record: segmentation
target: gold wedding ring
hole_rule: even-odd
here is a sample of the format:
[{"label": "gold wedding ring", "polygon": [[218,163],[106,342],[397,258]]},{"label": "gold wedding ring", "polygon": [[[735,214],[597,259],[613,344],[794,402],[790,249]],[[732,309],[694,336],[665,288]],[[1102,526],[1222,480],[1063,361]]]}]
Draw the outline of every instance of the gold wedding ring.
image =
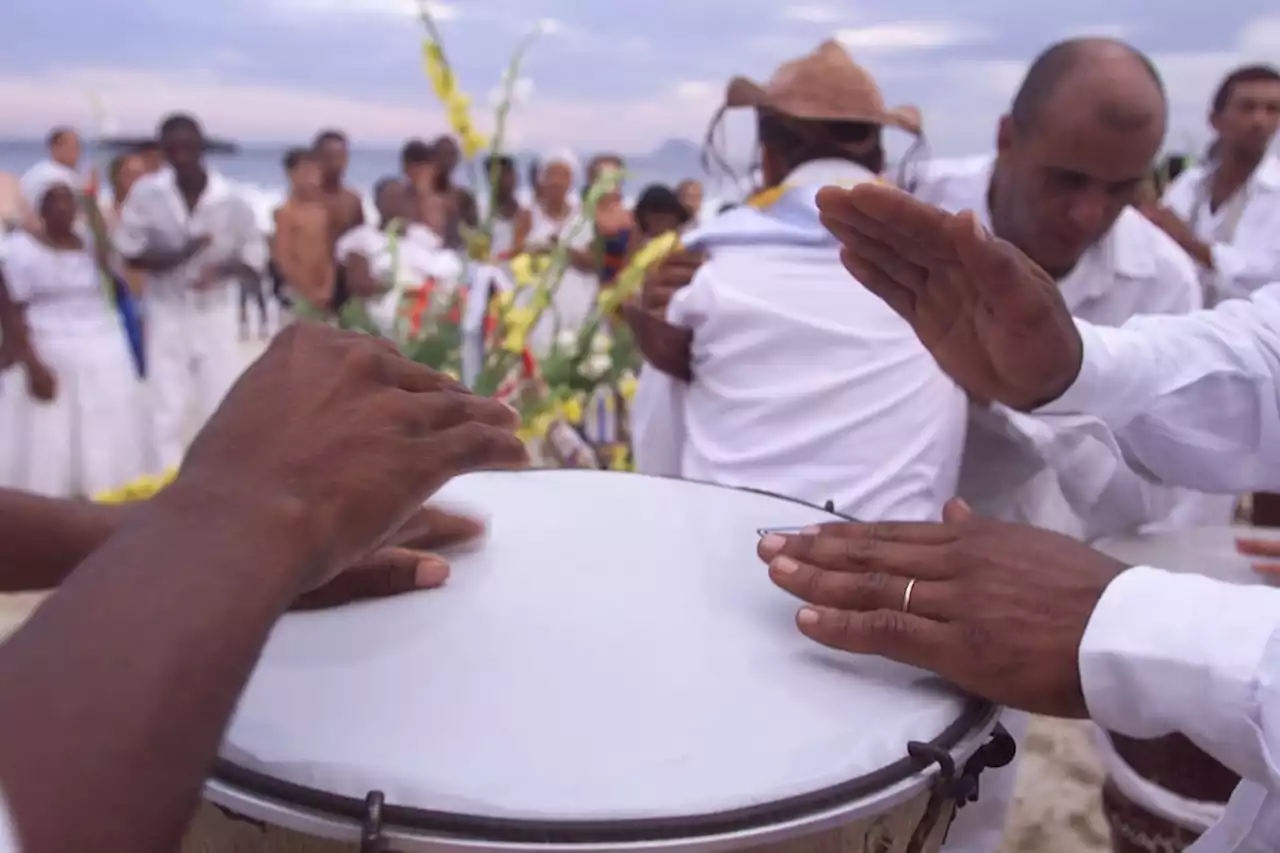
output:
[{"label": "gold wedding ring", "polygon": [[901,608],[903,613],[909,613],[909,610],[913,589],[917,579],[913,578],[908,580],[904,591]]}]

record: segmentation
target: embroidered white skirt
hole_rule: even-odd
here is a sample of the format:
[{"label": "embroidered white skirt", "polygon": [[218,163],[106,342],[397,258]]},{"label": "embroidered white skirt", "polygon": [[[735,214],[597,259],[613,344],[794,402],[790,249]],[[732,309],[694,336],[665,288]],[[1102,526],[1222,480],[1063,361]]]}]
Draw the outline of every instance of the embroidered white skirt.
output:
[{"label": "embroidered white skirt", "polygon": [[32,329],[33,346],[55,375],[56,397],[50,402],[37,401],[29,394],[24,369],[16,366],[0,374],[0,486],[25,490],[53,497],[91,497],[102,491],[117,488],[143,475],[157,472],[152,461],[150,419],[142,385],[136,374],[123,330],[116,315],[105,311],[101,324],[79,322],[59,329]]}]

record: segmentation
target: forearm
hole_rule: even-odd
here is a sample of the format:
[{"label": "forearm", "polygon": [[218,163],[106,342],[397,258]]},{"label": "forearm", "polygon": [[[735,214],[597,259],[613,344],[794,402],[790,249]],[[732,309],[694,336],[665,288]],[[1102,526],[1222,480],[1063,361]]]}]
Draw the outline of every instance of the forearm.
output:
[{"label": "forearm", "polygon": [[72,570],[108,539],[128,510],[122,506],[107,506],[81,501],[48,498],[17,491],[0,489],[0,592],[18,592],[48,589],[59,586]]},{"label": "forearm", "polygon": [[126,258],[125,262],[129,265],[146,272],[153,273],[163,273],[174,269],[191,259],[191,255],[186,249],[176,250],[168,250],[150,249]]},{"label": "forearm", "polygon": [[1280,490],[1280,470],[1266,462],[1280,455],[1280,288],[1267,288],[1251,300],[1229,300],[1216,309],[1177,317],[1137,317],[1116,329],[1098,328],[1077,320],[1085,345],[1084,363],[1074,384],[1061,398],[1038,410],[1037,414],[1088,414],[1099,418],[1114,432],[1130,466],[1162,483],[1213,493],[1235,493],[1258,490]]},{"label": "forearm", "polygon": [[297,566],[309,558],[288,538],[296,520],[260,507],[231,508],[176,483],[133,514],[0,650],[0,683],[18,686],[0,704],[0,777],[27,853],[101,850],[164,853],[177,849],[234,706],[273,624],[296,593]]},{"label": "forearm", "polygon": [[0,294],[0,333],[6,340],[7,346],[14,358],[15,362],[25,367],[39,363],[39,358],[31,338],[23,307],[11,302],[4,294]]},{"label": "forearm", "polygon": [[1091,717],[1103,727],[1144,740],[1179,731],[1213,757],[1247,779],[1267,785],[1278,774],[1272,756],[1280,754],[1280,734],[1275,725],[1280,692],[1280,589],[1227,584],[1197,575],[1176,575],[1149,568],[1137,568],[1121,574],[1105,592],[1082,638],[1079,661],[1082,682]]}]

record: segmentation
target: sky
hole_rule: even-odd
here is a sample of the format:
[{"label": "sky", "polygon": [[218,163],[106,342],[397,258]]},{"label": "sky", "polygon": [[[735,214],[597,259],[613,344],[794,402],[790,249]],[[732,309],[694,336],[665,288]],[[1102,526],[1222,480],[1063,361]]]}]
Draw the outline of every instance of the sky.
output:
[{"label": "sky", "polygon": [[[1165,78],[1172,102],[1170,146],[1181,149],[1204,144],[1207,100],[1222,75],[1236,64],[1280,58],[1280,15],[1272,0],[1164,0],[1042,0],[1037,4],[1002,0],[904,0],[883,4],[837,0],[438,0],[431,5],[462,86],[475,99],[477,124],[490,124],[490,103],[514,46],[536,26],[543,30],[519,76],[521,98],[511,122],[513,144],[525,151],[566,144],[580,151],[647,152],[668,138],[700,139],[730,77],[738,73],[765,81],[778,65],[834,35],[877,77],[889,105],[911,103],[922,109],[931,148],[939,155],[981,154],[992,146],[995,124],[1033,56],[1054,40],[1082,34],[1119,36],[1149,53]],[[0,137],[41,137],[53,124],[74,124],[89,132],[149,132],[164,112],[181,108],[198,114],[210,134],[246,141],[302,142],[322,125],[343,128],[357,144],[388,144],[444,131],[444,121],[422,74],[414,0],[111,0],[23,0],[1,4]],[[749,133],[739,121],[730,128],[735,139]]]}]

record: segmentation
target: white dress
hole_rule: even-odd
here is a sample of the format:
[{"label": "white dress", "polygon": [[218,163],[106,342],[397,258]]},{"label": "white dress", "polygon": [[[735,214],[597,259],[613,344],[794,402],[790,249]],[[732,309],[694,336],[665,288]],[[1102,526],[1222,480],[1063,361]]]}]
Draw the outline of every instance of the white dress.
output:
[{"label": "white dress", "polygon": [[3,254],[5,277],[14,302],[27,305],[25,315],[33,349],[54,374],[57,396],[50,402],[36,401],[28,392],[25,371],[18,365],[0,374],[0,485],[56,497],[90,497],[155,471],[150,452],[151,436],[148,410],[119,315],[109,303],[90,251],[54,250],[22,232],[10,237]]},{"label": "white dress", "polygon": [[[559,335],[574,334],[582,327],[595,305],[599,289],[598,275],[578,270],[570,266],[566,270],[555,292],[550,309],[543,314],[531,338],[531,348],[535,354],[542,355],[549,351],[558,327]],[[551,239],[568,240],[572,249],[588,249],[592,243],[595,230],[590,222],[580,224],[581,212],[575,205],[564,218],[552,219],[536,203],[531,210],[531,226],[526,242],[527,246],[536,247],[546,245]]]}]

